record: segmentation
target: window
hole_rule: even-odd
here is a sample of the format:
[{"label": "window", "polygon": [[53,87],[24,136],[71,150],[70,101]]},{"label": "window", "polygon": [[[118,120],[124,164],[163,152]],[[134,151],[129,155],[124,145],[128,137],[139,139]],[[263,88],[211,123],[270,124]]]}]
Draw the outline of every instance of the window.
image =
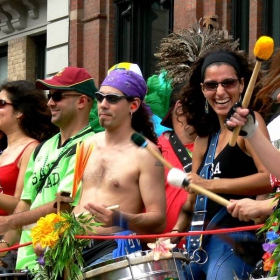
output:
[{"label": "window", "polygon": [[240,39],[240,49],[244,50],[248,52],[249,48],[249,3],[250,5],[249,0],[233,0],[232,3],[232,10],[233,14],[232,19],[233,17],[232,26],[232,32],[234,39]]},{"label": "window", "polygon": [[167,36],[173,29],[173,0],[151,0],[147,1],[139,0],[114,0],[117,6],[116,17],[117,20],[115,28],[115,39],[116,43],[115,56],[115,63],[125,61],[135,63],[137,63],[141,69],[143,74],[146,79],[150,76],[155,73],[155,65],[157,61],[153,54],[157,52],[157,48],[160,44],[161,39]]},{"label": "window", "polygon": [[264,0],[263,5],[263,31],[264,35],[268,35],[274,39],[275,47],[279,47],[280,45],[280,28],[279,30],[280,22],[279,14],[280,12],[280,1],[278,0]]},{"label": "window", "polygon": [[7,55],[7,46],[3,46],[1,47],[0,48],[0,84],[2,84],[7,78],[7,67],[8,69],[7,60],[8,62]]},{"label": "window", "polygon": [[46,77],[46,34],[44,34],[34,37],[34,41],[36,46],[36,72],[35,70],[36,79],[41,79]]}]

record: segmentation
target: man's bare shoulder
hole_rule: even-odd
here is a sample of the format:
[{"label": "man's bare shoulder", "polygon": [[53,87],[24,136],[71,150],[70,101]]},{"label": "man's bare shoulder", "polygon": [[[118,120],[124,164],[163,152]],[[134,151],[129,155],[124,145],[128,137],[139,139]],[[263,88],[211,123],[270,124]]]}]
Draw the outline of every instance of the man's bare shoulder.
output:
[{"label": "man's bare shoulder", "polygon": [[96,143],[102,140],[103,138],[104,140],[104,134],[105,136],[104,132],[99,132],[95,134],[88,137],[85,141],[86,144],[95,143]]},{"label": "man's bare shoulder", "polygon": [[[151,164],[157,166],[162,166],[162,165],[159,161],[154,155],[153,153],[155,152],[156,153],[161,154],[161,153],[157,145],[147,139],[146,140],[148,143],[148,148],[141,148],[136,146],[137,151],[138,155],[137,154],[138,158],[142,158],[141,159],[138,163],[145,166],[149,166]],[[150,151],[153,150],[152,152]]]}]

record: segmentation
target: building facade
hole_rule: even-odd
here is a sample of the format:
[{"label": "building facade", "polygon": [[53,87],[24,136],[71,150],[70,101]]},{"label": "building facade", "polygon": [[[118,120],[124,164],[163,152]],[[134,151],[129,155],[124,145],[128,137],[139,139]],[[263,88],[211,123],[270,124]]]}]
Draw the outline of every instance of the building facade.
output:
[{"label": "building facade", "polygon": [[280,47],[280,1],[276,0],[152,0],[146,1],[138,0],[0,0],[0,82],[6,79],[26,79],[32,81],[36,79],[51,76],[64,67],[70,65],[86,68],[93,76],[97,85],[101,83],[109,68],[117,62],[126,61],[137,63],[140,67],[146,79],[157,71],[155,54],[162,38],[166,37],[171,32],[186,28],[206,15],[215,15],[220,29],[226,29],[235,39],[240,38],[240,48],[253,55],[253,50],[256,40],[264,34],[273,37],[276,47]]}]

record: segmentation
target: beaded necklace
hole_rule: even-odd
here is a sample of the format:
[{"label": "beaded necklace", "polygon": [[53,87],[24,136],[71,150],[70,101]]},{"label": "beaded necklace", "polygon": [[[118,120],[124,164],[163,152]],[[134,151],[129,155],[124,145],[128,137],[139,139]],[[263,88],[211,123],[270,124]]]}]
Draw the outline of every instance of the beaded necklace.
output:
[{"label": "beaded necklace", "polygon": [[[63,145],[61,146],[63,147],[62,150],[60,146],[60,150],[61,149],[58,156],[55,158],[57,159],[63,154],[74,140],[80,137],[80,135],[91,125],[88,125],[77,133],[74,137],[67,139]],[[46,174],[47,174],[47,169],[45,173],[45,168],[47,167],[47,163],[49,155],[50,154],[47,154],[40,172],[41,178],[40,180],[42,180],[44,179]],[[57,141],[59,141],[59,144],[61,139],[59,139],[61,136],[60,132],[57,136]]]}]

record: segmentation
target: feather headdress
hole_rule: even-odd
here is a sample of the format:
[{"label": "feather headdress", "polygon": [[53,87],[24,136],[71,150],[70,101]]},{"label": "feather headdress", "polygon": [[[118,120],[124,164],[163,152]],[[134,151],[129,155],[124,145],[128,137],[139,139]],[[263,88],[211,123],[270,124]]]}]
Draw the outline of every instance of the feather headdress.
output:
[{"label": "feather headdress", "polygon": [[211,48],[218,45],[229,46],[235,51],[239,45],[239,40],[234,41],[232,36],[230,36],[226,30],[220,30],[201,27],[200,21],[191,25],[186,29],[181,29],[177,32],[170,33],[166,38],[163,38],[160,44],[158,53],[155,53],[155,56],[158,60],[157,67],[159,71],[166,70],[168,74],[168,78],[172,80],[172,86],[178,83],[185,81],[187,77],[187,73],[195,60],[206,51]]}]

